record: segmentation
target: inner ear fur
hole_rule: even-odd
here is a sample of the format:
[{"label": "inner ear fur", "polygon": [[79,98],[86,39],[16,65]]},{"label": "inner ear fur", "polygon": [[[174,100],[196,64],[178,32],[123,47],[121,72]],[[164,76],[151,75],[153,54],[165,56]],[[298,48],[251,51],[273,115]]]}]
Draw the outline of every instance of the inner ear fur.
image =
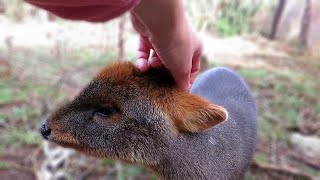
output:
[{"label": "inner ear fur", "polygon": [[178,131],[183,132],[201,132],[206,130],[224,121],[228,118],[228,114],[226,110],[221,106],[211,103],[203,98],[199,96],[181,92],[175,93],[171,102],[165,105],[167,107],[166,110]]}]

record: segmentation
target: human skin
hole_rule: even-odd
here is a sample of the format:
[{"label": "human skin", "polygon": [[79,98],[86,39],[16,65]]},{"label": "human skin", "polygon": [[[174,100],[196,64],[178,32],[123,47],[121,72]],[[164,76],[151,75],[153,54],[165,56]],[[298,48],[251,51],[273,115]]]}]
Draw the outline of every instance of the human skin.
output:
[{"label": "human skin", "polygon": [[[138,53],[138,59],[135,65],[142,71],[146,71],[151,67],[156,68],[164,65],[171,73],[179,88],[185,91],[189,91],[190,88],[200,67],[200,60],[202,49],[202,45],[200,40],[191,29],[186,17],[183,6],[182,0],[142,0],[131,12],[131,18],[133,26],[140,35],[140,39]],[[150,50],[154,51],[149,60]]]}]

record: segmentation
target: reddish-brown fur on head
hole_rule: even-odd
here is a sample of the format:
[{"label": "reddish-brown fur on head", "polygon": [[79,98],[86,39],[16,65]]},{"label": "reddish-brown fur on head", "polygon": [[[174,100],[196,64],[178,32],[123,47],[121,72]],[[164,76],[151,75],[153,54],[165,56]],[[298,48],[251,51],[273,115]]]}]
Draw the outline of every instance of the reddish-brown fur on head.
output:
[{"label": "reddish-brown fur on head", "polygon": [[171,101],[178,105],[173,108],[164,103],[163,107],[165,111],[169,115],[170,119],[176,127],[180,132],[198,132],[206,130],[222,122],[227,119],[227,113],[223,107],[209,103],[209,102],[198,96],[193,95],[192,99],[190,96],[180,92],[175,92],[173,96]]},{"label": "reddish-brown fur on head", "polygon": [[[155,70],[157,74],[148,72],[144,74],[139,72],[139,70],[130,63],[116,63],[109,66],[104,69],[97,75],[96,79],[103,79],[107,78],[115,81],[124,82],[124,84],[135,83],[145,92],[142,94],[147,94],[150,99],[152,99],[161,110],[163,112],[169,116],[169,123],[175,126],[175,129],[181,132],[197,132],[206,130],[222,122],[227,119],[227,111],[222,107],[211,103],[196,95],[192,95],[184,92],[178,89],[173,82],[167,71],[163,69],[159,70]],[[133,77],[131,76],[146,77],[143,81],[137,79],[137,82],[129,82],[127,77]],[[169,85],[164,87],[157,87],[157,85],[152,82],[147,82],[158,77],[160,78],[155,82],[162,82],[161,84]],[[147,84],[152,87],[144,86]]]}]

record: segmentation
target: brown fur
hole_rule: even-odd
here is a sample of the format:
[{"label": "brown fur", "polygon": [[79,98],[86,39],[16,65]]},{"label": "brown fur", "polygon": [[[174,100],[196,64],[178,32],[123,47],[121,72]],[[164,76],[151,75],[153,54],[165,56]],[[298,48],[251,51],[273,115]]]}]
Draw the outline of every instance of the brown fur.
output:
[{"label": "brown fur", "polygon": [[[133,64],[126,62],[115,63],[104,68],[100,71],[94,79],[94,81],[103,81],[112,84],[113,88],[107,92],[101,89],[101,91],[94,91],[93,97],[89,99],[89,102],[81,102],[88,100],[76,99],[82,103],[88,103],[87,107],[93,104],[100,104],[101,97],[108,94],[107,98],[102,100],[107,102],[102,106],[120,106],[126,101],[126,97],[133,96],[142,96],[148,99],[153,103],[149,106],[154,106],[158,111],[162,113],[169,126],[170,131],[174,134],[181,132],[185,132],[190,133],[203,131],[212,127],[224,121],[227,117],[226,111],[220,106],[212,104],[198,96],[189,94],[178,89],[169,73],[164,69],[152,69],[145,73],[141,73]],[[97,150],[93,150],[83,147],[79,141],[75,138],[73,134],[68,132],[68,129],[65,129],[65,125],[54,119],[61,119],[65,114],[69,110],[68,104],[53,115],[49,122],[50,128],[54,131],[51,140],[65,147],[70,147],[89,154],[103,157],[104,153]],[[121,111],[106,120],[102,118],[93,118],[93,120],[102,126],[109,127],[121,123],[124,115]],[[78,96],[88,95],[85,90]],[[132,162],[132,157],[124,161]],[[124,97],[119,96],[122,92]]]},{"label": "brown fur", "polygon": [[222,107],[208,102],[200,97],[195,95],[191,96],[179,91],[175,91],[172,96],[171,102],[176,104],[175,108],[173,108],[166,103],[162,104],[163,111],[167,113],[171,117],[169,118],[180,132],[198,132],[203,131],[212,127],[222,122],[227,119],[227,115],[226,110]]},{"label": "brown fur", "polygon": [[54,138],[56,143],[57,143],[64,147],[75,148],[79,150],[83,149],[81,148],[79,148],[79,141],[69,133],[61,131],[60,133],[60,131],[56,129],[55,132],[56,130],[55,136],[51,138]]},{"label": "brown fur", "polygon": [[130,63],[115,63],[108,66],[107,66],[103,69],[97,74],[96,79],[111,79],[115,81],[122,81],[126,80],[127,77],[132,76],[135,72],[137,73],[138,71],[139,70]]},{"label": "brown fur", "polygon": [[[155,102],[155,103],[163,112],[169,116],[168,120],[170,121],[169,123],[175,126],[174,128],[181,132],[196,132],[203,131],[212,127],[226,120],[227,116],[227,111],[223,107],[210,103],[199,96],[186,93],[178,89],[172,82],[170,87],[163,88],[161,87],[154,89],[144,86],[147,84],[151,86],[157,86],[157,84],[152,84],[151,80],[147,78],[139,79],[135,82],[128,78],[136,75],[140,77],[145,77],[149,75],[148,72],[144,74],[139,72],[139,70],[130,63],[116,63],[106,67],[97,75],[96,79],[111,79],[115,81],[123,82],[123,85],[131,83],[136,83],[147,96]],[[157,72],[162,74],[158,76],[168,76],[168,71],[162,70]],[[172,107],[171,103],[176,105]],[[147,83],[139,84],[142,82],[146,82]],[[159,78],[158,81],[162,81]],[[170,83],[173,80],[169,80]]]}]

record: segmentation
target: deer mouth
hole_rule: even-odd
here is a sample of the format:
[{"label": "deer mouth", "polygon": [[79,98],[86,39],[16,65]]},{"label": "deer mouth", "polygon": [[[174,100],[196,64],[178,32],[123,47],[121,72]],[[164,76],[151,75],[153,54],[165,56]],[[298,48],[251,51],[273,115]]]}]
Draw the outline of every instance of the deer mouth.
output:
[{"label": "deer mouth", "polygon": [[47,129],[47,130],[43,128],[44,129],[40,129],[40,131],[44,139],[57,144],[61,146],[69,148],[73,148],[78,149],[76,148],[81,148],[79,141],[73,137],[70,133],[59,131],[61,130],[55,129]]}]

